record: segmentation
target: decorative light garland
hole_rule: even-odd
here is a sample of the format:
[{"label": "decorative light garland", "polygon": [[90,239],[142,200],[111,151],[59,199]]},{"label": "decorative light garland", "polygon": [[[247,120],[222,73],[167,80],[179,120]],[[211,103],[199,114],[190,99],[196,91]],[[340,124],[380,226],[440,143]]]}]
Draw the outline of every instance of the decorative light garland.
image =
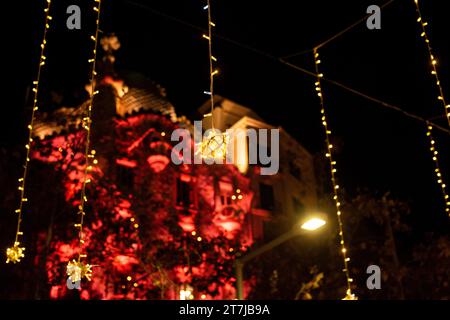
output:
[{"label": "decorative light garland", "polygon": [[[423,20],[423,18],[418,1],[419,0],[414,0],[416,8],[417,16],[417,21],[421,27],[421,32],[420,37],[424,39],[429,55],[432,69],[431,72],[435,79],[435,83],[439,93],[437,100],[443,105],[446,119],[450,127],[450,105],[448,105],[445,99],[444,92],[440,80],[437,69],[437,61],[434,55],[429,38],[427,33],[426,26],[429,24]],[[438,152],[436,144],[434,139],[432,135],[433,126],[427,122],[427,130],[426,134],[429,140],[430,144],[430,150],[432,154],[432,159],[435,164],[435,172],[437,179],[437,184],[441,187],[444,199],[446,213],[450,216],[450,205],[449,196],[446,190],[446,184],[444,183],[438,160]]]},{"label": "decorative light garland", "polygon": [[33,128],[35,118],[35,114],[38,109],[38,105],[37,105],[41,73],[42,68],[45,64],[46,59],[45,52],[47,32],[50,27],[50,22],[52,18],[50,15],[51,0],[47,0],[47,6],[44,10],[45,16],[45,23],[42,43],[40,44],[41,49],[38,69],[36,79],[33,83],[33,87],[32,91],[34,92],[33,105],[31,115],[31,119],[28,128],[29,132],[27,141],[25,146],[26,152],[25,161],[24,161],[22,177],[18,179],[19,183],[20,198],[19,207],[14,211],[18,214],[15,240],[13,246],[7,249],[6,252],[7,258],[6,263],[12,262],[15,263],[20,262],[24,255],[25,247],[21,247],[21,243],[19,237],[23,235],[23,231],[21,231],[21,225],[23,218],[23,204],[28,200],[25,195],[25,183],[27,178],[30,152],[31,148]]},{"label": "decorative light garland", "polygon": [[321,79],[323,75],[318,68],[321,62],[317,48],[313,50],[314,55],[315,69],[317,78],[315,84],[316,93],[320,100],[321,114],[321,119],[325,134],[326,139],[325,140],[327,148],[326,157],[328,158],[330,165],[331,180],[333,191],[333,200],[335,201],[337,218],[338,223],[341,251],[344,262],[344,267],[343,272],[345,273],[347,286],[346,295],[343,300],[357,300],[356,295],[352,293],[351,286],[353,280],[350,276],[349,265],[350,257],[349,259],[347,249],[345,246],[344,234],[343,229],[343,224],[341,216],[342,213],[341,208],[341,204],[339,196],[339,186],[337,182],[336,175],[337,170],[336,167],[336,162],[333,158],[331,139],[331,131],[328,124],[326,115],[323,95],[321,85]]},{"label": "decorative light garland", "polygon": [[85,156],[85,161],[84,178],[82,184],[81,195],[78,214],[80,215],[80,221],[73,226],[79,230],[79,248],[77,261],[75,259],[68,263],[66,272],[72,282],[76,282],[84,278],[90,281],[92,272],[91,265],[80,260],[83,258],[87,258],[87,253],[82,253],[84,241],[83,232],[83,227],[85,212],[85,205],[88,200],[86,194],[86,185],[92,181],[89,177],[89,173],[92,169],[90,159],[95,158],[95,150],[90,150],[91,139],[92,108],[93,100],[98,91],[95,91],[96,64],[98,37],[99,31],[101,4],[101,0],[94,0],[93,10],[97,13],[96,20],[96,30],[94,35],[91,35],[90,39],[94,42],[93,54],[92,58],[88,60],[88,64],[92,64],[90,83],[90,94],[87,111],[87,115],[83,119],[83,127],[86,131]]},{"label": "decorative light garland", "polygon": [[212,28],[216,26],[211,17],[211,1],[207,0],[207,4],[202,8],[207,10],[208,22],[208,33],[201,36],[208,41],[209,67],[210,82],[209,91],[204,91],[204,93],[210,96],[211,112],[204,115],[204,118],[211,117],[211,131],[207,136],[203,138],[197,151],[201,154],[202,158],[223,158],[226,156],[226,152],[228,140],[228,136],[224,133],[219,133],[215,132],[213,112],[214,110],[214,78],[219,72],[219,70],[214,68],[214,62],[217,62],[217,58],[213,55],[212,48]]},{"label": "decorative light garland", "polygon": [[212,49],[212,28],[215,27],[215,23],[212,21],[211,14],[211,7],[210,0],[207,0],[207,5],[206,5],[208,20],[208,34],[203,34],[203,38],[207,40],[208,42],[209,65],[210,81],[210,85],[209,92],[204,92],[209,94],[210,98],[211,108],[211,113],[205,115],[205,117],[211,116],[211,126],[214,130],[214,120],[212,115],[214,108],[214,76],[220,72],[216,68],[214,71],[214,62],[217,62],[217,59],[213,56]]},{"label": "decorative light garland", "polygon": [[421,32],[420,37],[423,38],[428,50],[429,55],[432,68],[431,74],[435,76],[435,82],[439,92],[439,96],[437,98],[439,102],[443,104],[446,119],[450,127],[450,105],[446,103],[442,86],[439,77],[436,65],[437,65],[437,61],[434,55],[426,29],[428,23],[424,21],[421,13],[419,4],[418,0],[414,0],[416,7],[417,17],[418,15],[417,21],[421,27]]},{"label": "decorative light garland", "polygon": [[449,216],[450,218],[450,201],[449,196],[446,189],[446,185],[443,179],[439,164],[438,153],[436,143],[432,134],[433,127],[429,124],[427,127],[427,132],[426,134],[429,140],[430,146],[430,150],[432,154],[432,160],[434,161],[435,165],[435,171],[437,184],[440,186],[442,191],[445,205],[445,211]]}]

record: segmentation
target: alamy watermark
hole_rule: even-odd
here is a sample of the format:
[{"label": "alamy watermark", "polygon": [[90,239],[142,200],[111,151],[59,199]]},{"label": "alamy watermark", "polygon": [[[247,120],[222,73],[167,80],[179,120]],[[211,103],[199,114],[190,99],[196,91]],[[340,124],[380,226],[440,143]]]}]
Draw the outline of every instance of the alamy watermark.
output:
[{"label": "alamy watermark", "polygon": [[[257,164],[261,165],[260,175],[273,175],[279,172],[279,129],[255,129],[251,128],[243,129],[227,129],[224,133],[217,129],[208,129],[202,134],[202,121],[194,121],[194,134],[193,145],[191,134],[189,130],[181,128],[177,129],[172,132],[171,141],[178,143],[173,147],[171,157],[173,163],[177,165],[184,164],[200,164],[204,163],[209,165],[214,164]],[[210,156],[204,155],[208,152]],[[192,151],[192,144],[194,148]]]},{"label": "alamy watermark", "polygon": [[369,265],[366,270],[366,273],[371,275],[367,278],[366,283],[366,285],[369,290],[380,289],[381,289],[381,270],[379,266],[377,265]]},{"label": "alamy watermark", "polygon": [[366,13],[368,14],[372,14],[367,18],[366,23],[366,25],[369,30],[372,30],[377,29],[377,30],[381,29],[381,9],[379,6],[375,5],[371,5],[367,8]]}]

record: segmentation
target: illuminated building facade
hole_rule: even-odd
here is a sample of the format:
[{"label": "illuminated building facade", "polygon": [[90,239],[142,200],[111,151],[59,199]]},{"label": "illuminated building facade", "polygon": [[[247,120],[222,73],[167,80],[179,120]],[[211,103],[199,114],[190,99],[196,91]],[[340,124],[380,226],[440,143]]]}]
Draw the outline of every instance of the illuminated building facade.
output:
[{"label": "illuminated building facade", "polygon": [[[185,117],[179,117],[161,87],[138,74],[117,74],[112,66],[112,50],[103,42],[106,52],[94,102],[92,126],[92,137],[94,165],[90,171],[85,233],[89,264],[94,265],[92,281],[83,284],[81,291],[68,289],[66,285],[65,265],[76,253],[77,246],[75,233],[71,226],[75,220],[83,171],[83,150],[85,134],[82,120],[87,103],[75,108],[61,108],[50,114],[41,114],[35,125],[35,145],[32,160],[39,162],[60,178],[60,184],[50,187],[63,190],[65,202],[52,219],[51,237],[43,231],[39,241],[37,264],[45,264],[50,298],[59,299],[78,294],[84,299],[231,299],[235,297],[233,266],[235,256],[246,252],[251,245],[264,239],[264,223],[280,217],[295,216],[295,212],[314,206],[316,200],[312,158],[300,145],[281,129],[280,173],[273,176],[258,176],[257,165],[174,165],[170,159],[174,143],[169,138],[176,128],[193,128]],[[220,130],[228,125],[243,128],[252,127],[261,128],[270,127],[249,109],[219,97],[221,105],[215,109],[214,117],[223,117],[218,122]],[[247,293],[251,286],[248,282]]]}]

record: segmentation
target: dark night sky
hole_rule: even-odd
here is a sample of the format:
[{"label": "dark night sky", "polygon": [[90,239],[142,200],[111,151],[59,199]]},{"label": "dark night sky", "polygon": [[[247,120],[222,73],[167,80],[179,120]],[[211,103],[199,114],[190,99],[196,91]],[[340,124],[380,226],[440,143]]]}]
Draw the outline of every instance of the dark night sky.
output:
[{"label": "dark night sky", "polygon": [[[367,188],[380,192],[391,191],[393,195],[411,202],[419,225],[429,229],[446,220],[442,208],[440,191],[436,185],[423,125],[328,84],[323,85],[331,125],[335,135],[339,152],[338,162],[341,185],[351,192],[359,188]],[[134,70],[144,73],[167,89],[168,96],[179,113],[194,117],[195,111],[207,98],[201,93],[208,87],[207,43],[201,39],[201,31],[186,24],[204,28],[207,24],[206,12],[202,10],[205,1],[145,0],[104,0],[101,28],[105,32],[116,32],[123,46],[116,55],[118,70]],[[397,0],[382,12],[382,30],[368,30],[364,23],[321,49],[322,69],[326,76],[424,117],[442,116],[442,107],[436,101],[437,94],[431,81],[425,48],[418,34],[413,0]],[[270,123],[282,126],[315,154],[323,149],[323,132],[320,124],[318,101],[314,94],[314,79],[261,55],[220,38],[213,42],[221,73],[216,83],[217,93],[252,108]],[[362,17],[370,4],[382,4],[387,1],[364,0],[344,1],[319,0],[299,1],[218,0],[213,2],[213,14],[218,34],[278,57],[311,48]],[[4,15],[15,17],[15,21],[2,20],[3,77],[6,81],[3,90],[4,125],[0,137],[0,145],[13,146],[25,139],[29,110],[25,104],[26,88],[32,81],[35,74],[42,28],[42,10],[45,1],[7,2]],[[92,17],[84,13],[82,19],[82,31],[70,31],[65,28],[66,6],[78,3],[84,12],[90,11],[91,1],[54,1],[54,23],[48,39],[48,65],[43,76],[43,90],[47,95],[51,90],[65,94],[66,104],[74,104],[88,78],[89,37],[94,27]],[[450,100],[450,48],[448,39],[448,15],[442,0],[429,0],[422,4],[424,14],[430,24],[429,34],[438,59],[442,82]],[[448,182],[450,174],[450,135],[436,134],[441,150],[441,165]],[[289,60],[309,70],[313,69],[311,52]],[[48,105],[43,105],[43,110],[52,108]],[[445,120],[436,121],[445,126]]]}]

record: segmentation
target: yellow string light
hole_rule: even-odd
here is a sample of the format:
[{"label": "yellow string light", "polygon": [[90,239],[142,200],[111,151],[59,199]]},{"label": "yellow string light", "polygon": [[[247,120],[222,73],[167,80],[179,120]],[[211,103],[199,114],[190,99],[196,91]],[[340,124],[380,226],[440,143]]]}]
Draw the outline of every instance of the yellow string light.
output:
[{"label": "yellow string light", "polygon": [[218,61],[213,55],[212,50],[212,28],[215,27],[215,23],[212,22],[211,13],[211,1],[207,0],[207,5],[208,27],[208,35],[203,35],[204,38],[208,40],[209,67],[210,79],[210,87],[209,91],[211,107],[211,128],[214,129],[214,120],[213,116],[214,104],[214,75],[218,74],[218,70],[214,70],[214,65],[213,61]]},{"label": "yellow string light", "polygon": [[215,132],[213,112],[214,110],[214,77],[219,74],[219,70],[214,68],[214,62],[217,62],[217,58],[213,55],[212,44],[212,28],[217,25],[212,21],[211,8],[211,1],[207,0],[207,4],[203,9],[207,9],[208,23],[208,33],[201,36],[208,41],[209,68],[210,82],[209,91],[204,92],[210,96],[211,112],[204,115],[204,118],[211,117],[211,128],[212,130],[208,136],[203,139],[198,150],[202,157],[203,158],[225,158],[228,140],[226,133],[219,133]]},{"label": "yellow string light", "polygon": [[333,192],[333,197],[336,207],[336,211],[339,230],[340,243],[341,253],[343,257],[344,267],[343,272],[345,272],[347,289],[345,298],[342,300],[355,300],[358,298],[352,293],[351,284],[354,280],[350,277],[349,264],[350,258],[345,244],[343,228],[341,204],[339,194],[339,187],[336,176],[337,171],[336,166],[336,162],[333,158],[333,146],[331,143],[331,132],[327,120],[321,82],[323,75],[320,71],[319,66],[321,62],[317,49],[314,49],[314,57],[316,77],[315,89],[320,101],[322,126],[323,126],[325,133],[325,140],[327,148],[326,157],[329,161],[330,165],[330,173]]},{"label": "yellow string light", "polygon": [[47,33],[50,27],[50,22],[52,18],[50,15],[51,0],[47,0],[47,5],[45,9],[44,8],[45,18],[44,31],[42,41],[40,46],[41,48],[38,69],[36,79],[33,83],[32,90],[34,94],[33,101],[33,105],[31,113],[31,119],[29,124],[27,127],[29,131],[27,140],[25,145],[26,153],[23,169],[22,177],[18,179],[19,184],[18,189],[20,193],[20,199],[18,208],[14,212],[18,214],[15,240],[12,247],[6,249],[7,258],[6,263],[12,262],[15,263],[20,262],[24,255],[25,248],[20,246],[21,245],[19,237],[23,235],[23,231],[21,231],[21,224],[23,220],[23,206],[27,199],[25,195],[25,184],[27,177],[29,167],[28,167],[30,159],[30,154],[33,138],[32,140],[33,127],[35,119],[35,114],[38,109],[38,105],[37,103],[40,84],[41,72],[46,60],[45,52]]},{"label": "yellow string light", "polygon": [[95,34],[89,38],[94,42],[92,58],[88,60],[88,64],[92,64],[91,70],[89,99],[87,113],[83,120],[83,127],[86,131],[85,156],[85,162],[84,178],[82,184],[81,194],[78,214],[80,215],[80,221],[73,226],[78,230],[79,242],[78,259],[70,262],[67,266],[67,273],[72,281],[73,282],[79,281],[83,277],[90,281],[92,270],[90,265],[81,261],[82,258],[87,258],[87,254],[82,254],[84,241],[83,232],[83,228],[85,212],[85,205],[88,200],[86,194],[86,185],[90,183],[89,173],[91,166],[91,161],[95,156],[95,150],[90,150],[91,138],[92,107],[94,96],[99,92],[95,90],[96,64],[97,49],[99,30],[101,6],[101,0],[94,0],[93,10],[97,13],[96,18],[96,27]]},{"label": "yellow string light", "polygon": [[439,185],[442,191],[443,196],[445,205],[445,211],[450,218],[450,201],[449,196],[447,192],[447,187],[444,181],[440,167],[439,162],[439,153],[437,149],[436,142],[433,136],[432,132],[433,128],[432,126],[428,124],[427,127],[427,132],[426,134],[428,138],[430,145],[430,150],[432,155],[432,159],[435,165],[435,171],[437,184]]},{"label": "yellow string light", "polygon": [[[450,105],[448,105],[445,99],[444,92],[440,80],[437,68],[437,61],[434,55],[431,45],[430,40],[427,33],[426,27],[428,23],[424,21],[420,8],[418,0],[414,0],[416,8],[417,18],[417,22],[420,26],[420,37],[423,39],[428,50],[430,60],[431,68],[431,73],[435,79],[435,84],[438,90],[439,94],[437,100],[443,105],[446,119],[450,127]],[[435,164],[435,171],[437,183],[441,187],[444,199],[446,213],[450,216],[450,207],[449,196],[446,190],[446,184],[444,183],[438,160],[438,151],[432,133],[433,128],[430,123],[427,123],[427,130],[426,134],[429,140],[430,144],[430,150],[432,154],[432,158]]]},{"label": "yellow string light", "polygon": [[445,97],[438,73],[437,66],[437,61],[433,52],[429,38],[427,33],[426,26],[429,24],[423,20],[423,18],[418,1],[419,0],[414,0],[416,7],[417,17],[417,21],[421,28],[421,32],[420,36],[424,41],[428,50],[432,70],[431,73],[435,79],[435,83],[439,92],[437,99],[444,107],[445,116],[447,120],[449,127],[450,125],[450,105],[446,103]]}]

